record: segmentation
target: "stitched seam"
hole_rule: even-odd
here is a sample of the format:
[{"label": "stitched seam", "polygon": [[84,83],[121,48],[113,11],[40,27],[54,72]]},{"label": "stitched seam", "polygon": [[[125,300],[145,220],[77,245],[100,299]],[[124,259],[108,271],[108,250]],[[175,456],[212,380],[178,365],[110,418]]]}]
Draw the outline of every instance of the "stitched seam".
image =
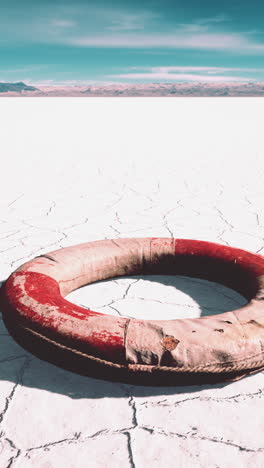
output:
[{"label": "stitched seam", "polygon": [[[251,360],[256,357],[263,355],[264,353],[262,352],[255,354],[247,358],[243,358],[232,361],[220,362],[220,361],[198,366],[190,367],[192,366],[184,367],[185,366],[178,367],[160,366],[133,364],[123,364],[115,363],[88,354],[62,344],[46,336],[27,327],[19,326],[23,329],[43,339],[43,340],[51,343],[62,349],[65,349],[79,355],[96,361],[100,363],[104,363],[114,367],[119,367],[125,369],[142,368],[155,369],[159,369],[162,371],[167,371],[184,373],[185,372],[193,373],[198,372],[202,369],[212,367],[216,367],[215,371],[218,373],[226,372],[226,364],[234,364],[237,362],[247,362]],[[264,366],[264,360],[253,361],[251,364],[251,368],[255,367],[255,368]],[[245,370],[249,368],[245,367],[238,367],[230,366],[232,371],[241,370]],[[130,321],[129,319],[127,326],[128,327]],[[220,364],[218,368],[216,366]]]},{"label": "stitched seam", "polygon": [[243,324],[240,321],[238,317],[235,314],[233,310],[232,313],[232,314],[236,320],[240,327],[242,331],[243,337],[246,341],[248,338],[246,334],[245,331]]},{"label": "stitched seam", "polygon": [[127,340],[128,328],[131,321],[131,319],[128,319],[125,325],[124,332],[124,350],[125,354],[124,359],[126,364],[124,365],[128,366],[127,355]]}]

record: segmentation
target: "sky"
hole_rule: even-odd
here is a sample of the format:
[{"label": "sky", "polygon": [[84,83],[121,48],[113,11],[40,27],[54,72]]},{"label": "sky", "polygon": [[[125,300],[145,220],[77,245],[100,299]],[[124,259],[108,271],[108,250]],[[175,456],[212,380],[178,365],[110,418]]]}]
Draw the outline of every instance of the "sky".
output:
[{"label": "sky", "polygon": [[26,83],[38,85],[47,85],[127,83],[196,82],[264,81],[264,0],[223,0],[219,1],[205,0],[62,0],[0,0],[0,81],[9,82],[22,81]]}]

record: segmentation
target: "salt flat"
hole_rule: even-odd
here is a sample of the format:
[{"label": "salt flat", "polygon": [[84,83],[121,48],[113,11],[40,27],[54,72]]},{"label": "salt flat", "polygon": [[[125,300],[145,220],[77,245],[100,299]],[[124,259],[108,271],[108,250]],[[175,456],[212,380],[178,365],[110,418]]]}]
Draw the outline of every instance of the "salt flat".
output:
[{"label": "salt flat", "polygon": [[[264,100],[252,98],[157,100],[151,98],[83,100],[79,99],[24,99],[1,99],[0,106],[1,182],[0,221],[1,281],[5,280],[12,271],[26,261],[42,253],[78,243],[106,238],[155,236],[198,239],[218,242],[260,253],[264,252],[263,163],[263,121]],[[76,375],[39,360],[15,343],[1,321],[0,344],[0,468],[59,467],[127,468],[164,467],[264,467],[263,419],[264,372],[259,373],[230,384],[184,387],[142,387],[97,380]],[[68,298],[72,301],[108,314],[148,318],[169,318],[196,317],[235,309],[246,302],[240,295],[224,287],[204,281],[180,277],[125,277],[88,286],[72,293]]]}]

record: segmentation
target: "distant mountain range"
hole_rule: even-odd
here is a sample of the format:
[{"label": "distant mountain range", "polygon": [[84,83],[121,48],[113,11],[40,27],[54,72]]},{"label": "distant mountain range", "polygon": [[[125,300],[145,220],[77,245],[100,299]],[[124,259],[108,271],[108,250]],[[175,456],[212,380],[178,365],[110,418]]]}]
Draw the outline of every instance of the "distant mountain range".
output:
[{"label": "distant mountain range", "polygon": [[24,91],[36,91],[39,89],[33,86],[29,86],[22,82],[12,83],[0,82],[0,93],[14,92],[19,93],[23,92]]},{"label": "distant mountain range", "polygon": [[82,95],[89,96],[115,96],[120,97],[124,96],[139,97],[155,96],[166,97],[190,97],[195,96],[199,97],[228,96],[264,96],[264,83],[251,83],[225,82],[221,83],[183,82],[179,82],[175,83],[163,83],[141,84],[117,84],[102,86],[89,86],[86,90],[82,91]]},{"label": "distant mountain range", "polygon": [[264,83],[260,82],[231,82],[213,83],[191,82],[136,84],[130,84],[124,83],[100,85],[73,85],[69,86],[61,85],[45,86],[39,85],[36,87],[27,85],[22,82],[16,83],[0,83],[0,90],[1,96],[25,96],[48,97],[215,97],[229,97],[242,96],[257,97],[264,96]]}]

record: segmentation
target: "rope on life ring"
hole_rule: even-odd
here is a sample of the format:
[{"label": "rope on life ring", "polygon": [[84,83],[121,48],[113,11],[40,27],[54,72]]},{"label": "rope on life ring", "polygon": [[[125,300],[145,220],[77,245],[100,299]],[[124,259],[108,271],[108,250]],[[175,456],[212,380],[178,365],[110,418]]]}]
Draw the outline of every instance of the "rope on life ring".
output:
[{"label": "rope on life ring", "polygon": [[[61,249],[39,256],[21,266],[11,274],[2,288],[3,318],[10,333],[20,344],[41,358],[75,372],[96,377],[147,385],[174,385],[234,380],[264,368],[264,258],[260,255],[210,242],[194,240],[163,238],[129,238],[122,239],[95,241]],[[93,282],[126,275],[141,275],[146,274],[186,275],[218,282],[236,290],[247,298],[248,303],[239,309],[217,315],[191,319],[159,320],[140,320],[107,315],[78,306],[64,299],[70,292],[82,286]]]}]

